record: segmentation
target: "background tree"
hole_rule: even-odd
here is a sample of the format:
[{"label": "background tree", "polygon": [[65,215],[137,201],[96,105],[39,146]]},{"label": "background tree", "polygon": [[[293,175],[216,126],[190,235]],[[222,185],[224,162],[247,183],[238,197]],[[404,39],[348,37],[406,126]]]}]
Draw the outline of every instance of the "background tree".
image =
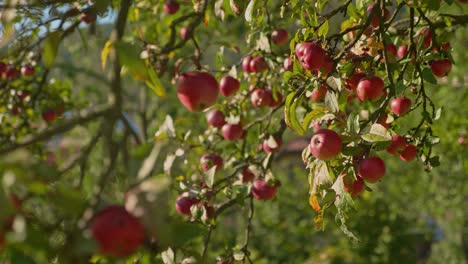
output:
[{"label": "background tree", "polygon": [[11,1],[0,2],[2,26],[0,78],[0,141],[1,201],[0,259],[6,263],[320,263],[455,262],[467,262],[466,202],[466,97],[465,56],[467,15],[463,1],[248,1],[228,0],[173,1],[132,0],[72,1]]}]

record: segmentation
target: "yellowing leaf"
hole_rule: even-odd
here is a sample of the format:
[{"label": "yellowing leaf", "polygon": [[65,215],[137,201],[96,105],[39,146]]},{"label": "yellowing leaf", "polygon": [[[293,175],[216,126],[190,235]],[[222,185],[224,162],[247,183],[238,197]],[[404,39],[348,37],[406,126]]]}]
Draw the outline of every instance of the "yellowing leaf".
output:
[{"label": "yellowing leaf", "polygon": [[104,70],[106,68],[107,60],[109,54],[112,49],[113,45],[112,41],[110,40],[109,40],[105,43],[104,47],[101,52],[101,57],[102,69]]},{"label": "yellowing leaf", "polygon": [[321,207],[318,201],[318,199],[316,195],[314,195],[309,197],[309,205],[317,212],[319,212],[321,209]]}]

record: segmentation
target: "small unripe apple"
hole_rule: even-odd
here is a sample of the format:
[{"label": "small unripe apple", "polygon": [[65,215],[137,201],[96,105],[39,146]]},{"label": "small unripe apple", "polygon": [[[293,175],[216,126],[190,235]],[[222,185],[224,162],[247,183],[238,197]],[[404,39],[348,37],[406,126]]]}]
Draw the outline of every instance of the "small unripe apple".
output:
[{"label": "small unripe apple", "polygon": [[166,14],[172,14],[176,13],[179,9],[179,5],[177,1],[173,0],[168,0],[164,3],[163,8],[163,9]]},{"label": "small unripe apple", "polygon": [[214,109],[207,114],[207,121],[209,125],[213,127],[220,128],[226,123],[224,114],[220,111],[216,109]]},{"label": "small unripe apple", "polygon": [[380,180],[385,175],[386,169],[384,161],[378,157],[370,157],[361,161],[358,168],[359,175],[366,181],[373,183],[374,183]]},{"label": "small unripe apple", "polygon": [[139,220],[125,210],[125,208],[121,206],[109,206],[96,214],[90,224],[90,228],[92,236],[98,244],[100,253],[108,256],[117,257],[126,257],[134,253],[143,242],[145,238],[144,229]]},{"label": "small unripe apple", "polygon": [[197,198],[193,197],[190,197],[189,193],[187,192],[185,192],[178,197],[176,201],[176,209],[180,214],[191,215],[191,209],[192,205],[198,204],[200,202]]},{"label": "small unripe apple", "polygon": [[293,60],[289,57],[285,59],[283,63],[283,69],[286,71],[293,71]]},{"label": "small unripe apple", "polygon": [[271,102],[273,98],[271,92],[268,90],[260,88],[256,88],[251,94],[251,102],[254,107],[261,107],[268,106],[273,102]]},{"label": "small unripe apple", "polygon": [[214,166],[216,166],[216,172],[217,172],[223,168],[223,160],[219,155],[213,154],[205,154],[201,157],[200,161],[201,165],[203,171],[206,172],[212,168]]},{"label": "small unripe apple", "polygon": [[260,200],[268,200],[273,199],[276,194],[278,190],[278,186],[270,186],[266,181],[259,179],[258,179],[254,181],[252,188],[252,194],[255,199]]},{"label": "small unripe apple", "polygon": [[409,98],[403,97],[395,97],[391,102],[390,107],[393,113],[399,116],[405,115],[410,109],[411,107],[411,101]]},{"label": "small unripe apple", "polygon": [[232,140],[237,140],[242,138],[243,137],[245,132],[241,124],[225,124],[222,128],[222,134],[224,138],[224,139],[234,141]]},{"label": "small unripe apple", "polygon": [[344,189],[344,190],[350,194],[353,198],[357,197],[359,194],[363,192],[365,188],[365,184],[363,179],[361,179],[363,178],[359,176],[358,175],[356,180],[350,176],[346,175],[343,177]]},{"label": "small unripe apple", "polygon": [[215,78],[210,74],[206,72],[187,72],[178,77],[177,90],[177,96],[180,101],[188,110],[193,111],[200,111],[208,107],[213,105],[216,101],[219,93],[218,84]]},{"label": "small unripe apple", "polygon": [[280,149],[282,145],[282,141],[280,137],[278,136],[269,136],[268,138],[264,139],[263,144],[262,146],[264,151],[267,153],[278,152]]},{"label": "small unripe apple", "polygon": [[402,151],[406,148],[406,139],[403,137],[398,135],[394,135],[393,137],[392,135],[391,145],[386,149],[389,154],[396,156]]},{"label": "small unripe apple", "polygon": [[433,74],[438,77],[442,77],[446,76],[450,72],[452,67],[452,63],[447,59],[444,59],[440,60],[433,61],[430,63],[431,69]]},{"label": "small unripe apple", "polygon": [[271,41],[275,44],[279,45],[283,44],[287,41],[288,37],[288,32],[284,29],[277,29],[273,31],[271,35]]},{"label": "small unripe apple", "polygon": [[[372,27],[376,28],[379,27],[379,21],[380,17],[382,17],[380,10],[376,10],[372,16],[372,20],[371,23]],[[377,6],[374,4],[372,4],[368,6],[367,11],[367,16],[370,16],[374,8],[380,8],[377,4]],[[384,11],[384,21],[386,21],[390,19],[390,14],[389,10],[385,8]]]},{"label": "small unripe apple", "polygon": [[401,59],[405,57],[408,51],[408,45],[402,45],[398,48],[397,53],[397,55],[399,59]]},{"label": "small unripe apple", "polygon": [[314,135],[311,139],[309,146],[309,150],[312,155],[316,158],[320,160],[329,160],[333,159],[338,156],[342,149],[342,141],[339,135],[335,131],[327,129],[319,129]]},{"label": "small unripe apple", "polygon": [[34,76],[35,72],[34,68],[32,66],[28,65],[21,67],[21,75],[31,77],[29,76]]},{"label": "small unripe apple", "polygon": [[355,72],[346,80],[345,85],[346,83],[346,88],[351,91],[355,91],[361,79],[366,77],[367,76],[365,73],[361,72]]},{"label": "small unripe apple", "polygon": [[48,122],[46,123],[50,123],[52,122],[56,119],[57,115],[56,111],[55,111],[52,109],[47,109],[41,114],[44,121]]},{"label": "small unripe apple", "polygon": [[228,76],[224,76],[220,81],[220,91],[222,95],[227,97],[232,95],[236,93],[239,90],[240,86],[240,82],[236,79],[234,77]]},{"label": "small unripe apple", "polygon": [[375,100],[381,97],[384,93],[384,83],[382,79],[376,76],[372,76],[374,77],[367,77],[363,78],[360,80],[356,89],[357,95],[360,101],[369,100]]},{"label": "small unripe apple", "polygon": [[315,88],[312,92],[310,97],[313,102],[320,102],[324,101],[326,94],[328,90],[328,88],[326,84],[322,84],[317,88]]},{"label": "small unripe apple", "polygon": [[253,57],[249,55],[249,56],[244,57],[242,61],[242,68],[244,72],[249,73],[251,72],[250,67],[250,62],[252,61]]},{"label": "small unripe apple", "polygon": [[250,62],[250,71],[252,72],[259,73],[264,71],[268,69],[268,65],[264,57],[254,57]]},{"label": "small unripe apple", "polygon": [[252,182],[254,180],[255,176],[255,174],[247,167],[245,167],[242,171],[241,175],[241,179],[242,183]]},{"label": "small unripe apple", "polygon": [[415,159],[417,155],[417,148],[415,145],[409,144],[408,144],[404,150],[400,153],[400,158],[404,161],[409,162]]}]

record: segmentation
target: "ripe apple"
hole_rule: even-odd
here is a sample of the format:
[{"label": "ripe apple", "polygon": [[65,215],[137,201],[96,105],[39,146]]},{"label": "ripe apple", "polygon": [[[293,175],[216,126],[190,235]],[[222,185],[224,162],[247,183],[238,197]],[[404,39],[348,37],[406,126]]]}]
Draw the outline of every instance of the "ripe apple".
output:
[{"label": "ripe apple", "polygon": [[[376,10],[372,16],[372,20],[371,23],[372,27],[376,28],[379,27],[379,18],[381,17],[381,13],[380,10]],[[381,8],[377,5],[376,7],[375,4],[372,4],[368,6],[367,11],[367,16],[370,16],[372,12],[374,7],[379,8],[379,9]],[[389,20],[390,18],[390,14],[389,10],[385,8],[384,11],[384,17],[385,21]]]},{"label": "ripe apple", "polygon": [[250,62],[249,67],[250,65],[250,72],[260,73],[268,69],[268,65],[264,57],[254,57]]},{"label": "ripe apple", "polygon": [[326,55],[324,59],[324,61],[322,65],[319,69],[319,70],[322,74],[322,76],[327,76],[333,71],[334,67],[334,62],[332,58],[330,56]]},{"label": "ripe apple", "polygon": [[190,39],[192,36],[192,30],[188,27],[182,27],[179,32],[180,33],[180,37],[184,40]]},{"label": "ripe apple", "polygon": [[320,102],[324,101],[326,94],[328,90],[328,88],[326,84],[322,84],[317,88],[315,88],[312,92],[312,93],[310,97],[313,102]]},{"label": "ripe apple", "polygon": [[7,66],[7,67],[5,71],[3,71],[2,77],[10,79],[16,79],[18,77],[19,73],[19,71],[13,66],[11,65]]},{"label": "ripe apple", "polygon": [[0,75],[3,75],[4,71],[5,73],[8,67],[7,64],[6,64],[2,62],[0,62]]},{"label": "ripe apple", "polygon": [[303,46],[303,56],[299,58],[298,58],[304,68],[308,70],[319,70],[323,68],[328,68],[329,66],[325,63],[327,56],[325,52],[319,45],[312,43],[304,43]]},{"label": "ripe apple", "polygon": [[213,127],[220,128],[226,123],[224,114],[220,111],[216,109],[214,109],[207,114],[207,121],[209,125]]},{"label": "ripe apple", "polygon": [[263,144],[262,146],[264,151],[267,153],[277,152],[280,150],[282,143],[282,141],[280,137],[275,135],[276,136],[269,136],[268,138],[264,139]]},{"label": "ripe apple", "polygon": [[309,150],[312,155],[316,158],[320,160],[329,160],[333,159],[338,156],[341,151],[342,147],[342,141],[339,135],[335,131],[327,129],[319,129],[314,135],[311,139],[309,146]]},{"label": "ripe apple", "polygon": [[223,136],[226,140],[231,140],[231,141],[235,140],[240,139],[244,136],[245,132],[241,124],[226,124],[221,128]]},{"label": "ripe apple", "polygon": [[406,148],[406,140],[404,137],[397,135],[393,135],[392,138],[390,146],[386,149],[389,154],[396,156],[402,151]]},{"label": "ripe apple", "polygon": [[251,102],[254,107],[259,107],[270,106],[272,103],[273,98],[271,92],[268,90],[260,88],[256,88],[251,94]]},{"label": "ripe apple", "polygon": [[22,66],[21,70],[21,74],[22,76],[26,76],[31,77],[29,76],[34,76],[35,72],[34,68],[32,66],[28,65],[24,66]]},{"label": "ripe apple", "polygon": [[251,72],[250,67],[250,62],[252,61],[253,57],[249,55],[249,56],[244,57],[242,61],[242,68],[244,72],[249,73]]},{"label": "ripe apple", "polygon": [[273,199],[276,194],[278,190],[278,187],[274,185],[272,186],[268,184],[265,180],[258,179],[254,181],[252,189],[252,194],[255,199],[260,200],[268,200]]},{"label": "ripe apple", "polygon": [[355,91],[361,79],[366,77],[367,76],[365,73],[361,72],[354,72],[345,82],[346,88],[350,91]]},{"label": "ripe apple", "polygon": [[267,93],[271,98],[269,100],[270,102],[268,106],[273,108],[279,106],[283,101],[283,95],[279,92],[277,91],[275,95],[276,95],[276,100],[274,97],[272,92],[271,91],[267,91]]},{"label": "ripe apple", "polygon": [[401,59],[405,57],[408,51],[408,45],[402,45],[398,48],[397,53],[397,55],[399,59]]},{"label": "ripe apple", "polygon": [[418,35],[423,37],[423,43],[422,47],[426,49],[427,47],[428,49],[432,42],[432,36],[433,32],[429,29],[431,28],[425,28],[421,30]]},{"label": "ripe apple", "polygon": [[185,192],[178,197],[176,201],[176,209],[180,214],[191,215],[191,209],[192,205],[198,204],[200,202],[197,198],[193,197],[190,197],[190,194],[187,192]]},{"label": "ripe apple", "polygon": [[359,176],[358,175],[356,181],[353,177],[346,175],[344,177],[343,175],[344,190],[349,193],[354,198],[358,196],[359,194],[363,192],[365,188],[365,184],[363,179],[361,179],[363,178]]},{"label": "ripe apple", "polygon": [[380,180],[385,174],[386,170],[384,161],[378,157],[370,157],[361,161],[358,167],[358,171],[360,176],[366,181],[373,183],[374,183]]},{"label": "ripe apple", "polygon": [[213,154],[205,154],[201,157],[200,161],[201,165],[203,171],[206,172],[212,168],[214,166],[216,166],[216,172],[217,172],[223,168],[223,160],[219,155]]},{"label": "ripe apple", "polygon": [[450,72],[452,67],[452,63],[447,59],[444,59],[440,60],[433,61],[430,63],[431,69],[433,74],[438,77],[442,77],[446,76]]},{"label": "ripe apple", "polygon": [[395,97],[391,102],[390,109],[391,107],[392,112],[398,116],[400,116],[404,115],[410,110],[411,106],[411,101],[409,98],[403,97]]},{"label": "ripe apple", "polygon": [[409,162],[415,159],[417,155],[417,148],[415,145],[409,144],[408,144],[404,150],[400,153],[400,158],[404,161]]},{"label": "ripe apple", "polygon": [[242,183],[252,182],[254,180],[255,176],[255,174],[247,167],[246,167],[242,170],[241,175],[241,179]]},{"label": "ripe apple", "polygon": [[363,101],[367,99],[371,100],[375,100],[381,97],[384,93],[384,83],[382,79],[376,76],[371,76],[373,77],[368,77],[362,78],[359,82],[357,87],[356,89],[357,95],[360,101]]},{"label": "ripe apple", "polygon": [[240,86],[240,82],[236,79],[230,76],[224,76],[220,81],[220,91],[222,95],[227,97],[232,95],[236,93],[239,90]]},{"label": "ripe apple", "polygon": [[289,57],[285,59],[283,63],[283,69],[286,71],[293,71],[293,60]]},{"label": "ripe apple", "polygon": [[274,44],[279,45],[283,44],[287,41],[288,37],[288,32],[284,29],[277,29],[273,31],[271,35],[271,40]]},{"label": "ripe apple", "polygon": [[139,246],[143,243],[145,236],[143,227],[137,218],[126,211],[124,207],[115,205],[107,207],[96,214],[91,221],[90,228],[92,236],[98,244],[100,253],[108,256],[119,257],[127,257],[137,250]]},{"label": "ripe apple", "polygon": [[218,84],[215,78],[210,74],[206,72],[187,72],[178,77],[177,90],[177,94],[178,98],[183,105],[189,110],[194,112],[196,111],[200,111],[208,107],[213,105],[216,101],[219,93]]},{"label": "ripe apple", "polygon": [[56,119],[57,115],[56,111],[52,109],[47,109],[41,114],[44,121],[48,122],[46,123],[50,123],[52,122]]},{"label": "ripe apple", "polygon": [[163,9],[165,13],[170,15],[176,13],[179,9],[179,5],[177,1],[173,0],[168,0],[164,3],[163,8]]}]

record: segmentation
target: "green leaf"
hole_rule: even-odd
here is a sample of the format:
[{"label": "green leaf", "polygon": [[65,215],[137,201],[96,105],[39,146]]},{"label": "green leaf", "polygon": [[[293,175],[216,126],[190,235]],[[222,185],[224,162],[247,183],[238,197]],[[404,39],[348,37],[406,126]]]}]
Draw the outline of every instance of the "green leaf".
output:
[{"label": "green leaf", "polygon": [[334,92],[332,92],[329,90],[326,94],[325,99],[325,103],[326,105],[332,113],[338,113],[339,111],[339,106],[337,96]]},{"label": "green leaf", "polygon": [[217,166],[214,166],[208,170],[205,174],[206,180],[205,180],[208,187],[211,188],[213,187],[215,175]]},{"label": "green leaf", "polygon": [[321,118],[325,113],[323,108],[317,108],[306,114],[302,123],[302,126],[304,130],[307,130],[309,126],[311,121],[317,119]]},{"label": "green leaf", "polygon": [[161,82],[154,69],[150,66],[148,66],[148,72],[149,80],[145,82],[148,86],[150,88],[154,91],[157,96],[164,98],[166,97],[166,92]]},{"label": "green leaf", "polygon": [[329,25],[328,20],[325,20],[325,21],[319,28],[317,32],[317,33],[319,37],[326,36],[328,33],[329,29]]},{"label": "green leaf", "polygon": [[393,138],[391,136],[390,134],[385,127],[379,124],[373,124],[370,128],[369,132],[361,136],[362,138],[363,139],[369,142],[389,141]]},{"label": "green leaf", "polygon": [[429,68],[425,68],[424,70],[423,68],[422,75],[423,79],[428,82],[433,84],[437,84],[437,80],[436,79],[432,73],[432,72]]},{"label": "green leaf", "polygon": [[48,68],[52,67],[55,61],[60,43],[61,41],[62,32],[60,31],[56,31],[48,34],[44,43],[43,51],[42,55],[42,59],[45,67]]},{"label": "green leaf", "polygon": [[140,80],[148,80],[148,72],[145,65],[144,61],[140,58],[140,54],[139,52],[140,48],[130,43],[126,42],[118,42],[116,45],[116,50],[121,64],[127,68],[130,73],[135,79]]},{"label": "green leaf", "polygon": [[296,114],[296,108],[300,100],[301,99],[297,100],[295,92],[292,92],[287,96],[285,106],[285,121],[288,127],[292,128],[294,130],[300,135],[304,135],[305,131],[301,124],[298,120]]}]

